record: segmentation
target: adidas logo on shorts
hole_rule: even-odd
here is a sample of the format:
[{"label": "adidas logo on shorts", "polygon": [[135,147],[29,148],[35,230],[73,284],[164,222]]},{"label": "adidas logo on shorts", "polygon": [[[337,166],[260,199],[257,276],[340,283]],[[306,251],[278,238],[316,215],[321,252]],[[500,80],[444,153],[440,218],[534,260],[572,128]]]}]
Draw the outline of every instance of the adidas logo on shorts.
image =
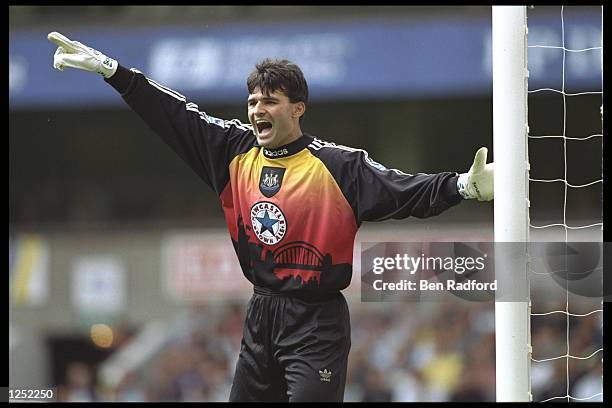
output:
[{"label": "adidas logo on shorts", "polygon": [[320,378],[321,381],[326,382],[330,382],[331,380],[332,372],[327,370],[327,369],[322,370],[324,371],[319,370]]}]

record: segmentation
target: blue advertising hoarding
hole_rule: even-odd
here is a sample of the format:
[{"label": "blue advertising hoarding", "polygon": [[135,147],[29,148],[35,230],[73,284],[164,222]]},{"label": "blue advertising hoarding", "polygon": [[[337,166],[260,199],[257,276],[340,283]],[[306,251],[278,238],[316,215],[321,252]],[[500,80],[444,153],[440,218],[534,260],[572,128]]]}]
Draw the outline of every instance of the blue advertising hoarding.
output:
[{"label": "blue advertising hoarding", "polygon": [[[486,95],[492,92],[491,19],[456,19],[447,17],[423,21],[405,18],[352,20],[343,22],[308,22],[267,25],[249,24],[176,28],[98,29],[94,30],[55,28],[60,32],[117,59],[124,66],[137,68],[149,77],[183,94],[197,103],[246,103],[246,78],[257,62],[266,57],[289,59],[302,67],[309,84],[311,101],[435,98],[459,98]],[[9,42],[9,102],[11,110],[45,108],[93,108],[122,106],[123,102],[112,88],[90,73],[71,69],[63,73],[52,68],[54,45],[47,40],[45,30],[11,31]],[[565,53],[559,48],[529,48],[530,89],[549,87],[561,90],[565,65],[565,91],[601,91],[601,49]],[[589,11],[572,14],[571,21],[565,21],[564,33],[565,47],[571,49],[601,47],[601,13]],[[529,45],[562,45],[561,18],[553,15],[529,20]]]}]

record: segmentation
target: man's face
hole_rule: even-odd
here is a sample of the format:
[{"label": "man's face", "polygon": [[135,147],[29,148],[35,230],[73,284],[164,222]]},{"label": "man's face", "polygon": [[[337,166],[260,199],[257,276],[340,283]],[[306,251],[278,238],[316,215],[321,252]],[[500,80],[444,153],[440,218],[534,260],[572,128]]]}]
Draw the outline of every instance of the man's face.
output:
[{"label": "man's face", "polygon": [[258,86],[248,98],[248,115],[250,123],[253,125],[255,134],[259,145],[268,148],[276,148],[289,143],[297,139],[301,136],[301,132],[299,124],[299,117],[303,114],[305,107],[304,102],[291,103],[288,97],[282,91],[277,90],[269,94],[263,94]]}]

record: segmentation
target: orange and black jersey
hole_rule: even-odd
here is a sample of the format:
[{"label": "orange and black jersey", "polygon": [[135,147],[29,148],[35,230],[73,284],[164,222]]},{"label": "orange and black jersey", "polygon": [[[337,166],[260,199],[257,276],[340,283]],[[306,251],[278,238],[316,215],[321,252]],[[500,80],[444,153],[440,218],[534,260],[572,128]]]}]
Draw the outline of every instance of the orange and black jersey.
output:
[{"label": "orange and black jersey", "polygon": [[179,93],[155,82],[136,70],[129,70],[120,66],[115,75],[107,81],[120,92],[127,103],[219,196],[231,238],[245,276],[256,286],[279,292],[321,293],[343,290],[351,281],[354,239],[361,222],[405,218],[411,216],[422,218],[436,215],[461,201],[456,185],[458,174],[453,172],[413,175],[386,168],[372,160],[365,151],[325,142],[306,134],[290,144],[271,150],[259,146],[251,126],[236,120],[224,120],[209,116]]}]

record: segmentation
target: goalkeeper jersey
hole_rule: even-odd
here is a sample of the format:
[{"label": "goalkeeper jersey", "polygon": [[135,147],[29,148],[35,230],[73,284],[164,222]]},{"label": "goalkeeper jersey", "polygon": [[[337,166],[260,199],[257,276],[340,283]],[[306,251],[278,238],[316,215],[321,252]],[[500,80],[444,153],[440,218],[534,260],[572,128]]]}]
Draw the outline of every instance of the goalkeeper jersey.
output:
[{"label": "goalkeeper jersey", "polygon": [[130,70],[120,66],[115,75],[106,81],[119,91],[126,102],[219,196],[228,229],[244,275],[254,285],[271,291],[304,295],[338,291],[347,287],[351,280],[354,240],[361,222],[405,218],[411,216],[422,218],[436,215],[461,201],[456,185],[458,175],[454,172],[407,174],[395,169],[388,169],[371,159],[366,151],[326,142],[307,134],[287,145],[271,150],[258,145],[252,126],[236,120],[224,120],[208,115],[179,93],[155,82],[134,69]]}]

